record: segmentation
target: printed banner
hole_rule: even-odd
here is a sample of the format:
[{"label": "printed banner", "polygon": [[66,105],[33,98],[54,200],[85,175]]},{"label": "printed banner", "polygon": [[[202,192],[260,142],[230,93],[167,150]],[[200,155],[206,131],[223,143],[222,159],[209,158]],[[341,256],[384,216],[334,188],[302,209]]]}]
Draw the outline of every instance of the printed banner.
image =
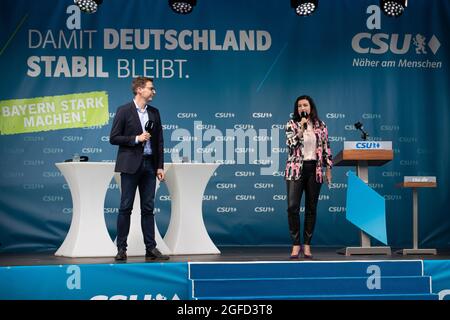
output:
[{"label": "printed banner", "polygon": [[[153,77],[156,94],[150,104],[159,110],[163,128],[165,162],[213,162],[220,165],[210,179],[203,194],[202,215],[207,232],[216,246],[290,246],[287,212],[287,194],[284,172],[288,153],[285,130],[297,97],[307,94],[314,99],[320,119],[326,123],[333,157],[343,150],[344,141],[360,141],[362,134],[354,125],[359,122],[368,136],[368,145],[391,142],[394,158],[381,166],[370,166],[368,170],[369,187],[385,199],[387,245],[397,248],[412,247],[412,189],[395,187],[406,176],[436,176],[437,188],[419,189],[419,247],[447,247],[450,242],[450,221],[447,211],[450,169],[446,162],[450,155],[449,133],[450,69],[450,0],[413,0],[398,19],[382,13],[379,0],[323,0],[311,16],[299,17],[287,0],[228,0],[198,1],[190,14],[177,15],[165,1],[132,0],[124,4],[123,0],[105,0],[92,15],[85,13],[72,1],[2,0],[0,40],[0,154],[0,252],[56,251],[65,240],[72,218],[72,199],[67,182],[55,165],[78,154],[94,162],[115,162],[118,146],[110,144],[109,135],[117,108],[133,100],[131,82],[137,75]],[[312,246],[359,246],[359,229],[346,219],[347,172],[355,167],[335,166],[332,170],[332,182],[321,186]],[[155,219],[162,238],[167,231],[171,214],[172,198],[164,182],[155,196]],[[105,222],[111,238],[115,238],[120,195],[118,184],[111,180],[104,201]],[[303,231],[305,206],[302,195],[299,215]],[[376,239],[371,239],[373,246],[380,245]]]},{"label": "printed banner", "polygon": [[108,106],[108,97],[106,92],[90,92],[88,93],[73,94],[58,96],[51,96],[28,99],[5,100],[0,102],[0,133],[4,135],[54,130],[72,128],[79,128],[91,126],[101,126],[107,124],[109,119]]},{"label": "printed banner", "polygon": [[73,265],[0,267],[0,300],[114,300],[185,300],[190,298],[187,263],[170,263],[166,264],[158,263],[153,264],[145,263],[136,263],[132,264],[91,264]]}]

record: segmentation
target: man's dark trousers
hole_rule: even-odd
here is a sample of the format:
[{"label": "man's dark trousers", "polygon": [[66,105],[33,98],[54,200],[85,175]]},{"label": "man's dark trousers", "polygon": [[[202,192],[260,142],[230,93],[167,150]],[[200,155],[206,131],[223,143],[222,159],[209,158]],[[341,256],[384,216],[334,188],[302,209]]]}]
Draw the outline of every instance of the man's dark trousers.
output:
[{"label": "man's dark trousers", "polygon": [[141,224],[146,250],[151,250],[156,247],[154,224],[154,201],[156,181],[156,176],[152,156],[144,156],[141,164],[137,172],[133,174],[121,173],[121,199],[119,213],[117,223],[117,246],[119,250],[123,249],[126,250],[127,244],[127,237],[129,233],[131,214],[137,188],[139,188],[141,207]]}]

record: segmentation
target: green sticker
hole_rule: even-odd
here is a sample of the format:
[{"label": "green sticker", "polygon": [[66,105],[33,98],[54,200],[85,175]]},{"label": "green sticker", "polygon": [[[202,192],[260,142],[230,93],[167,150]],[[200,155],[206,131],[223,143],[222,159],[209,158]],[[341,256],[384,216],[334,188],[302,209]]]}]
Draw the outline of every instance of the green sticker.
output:
[{"label": "green sticker", "polygon": [[108,97],[106,91],[99,91],[85,93],[22,99],[6,100],[0,101],[0,134],[5,135],[55,130],[71,128],[78,128],[94,126],[101,126],[107,124],[109,119],[108,102]]}]

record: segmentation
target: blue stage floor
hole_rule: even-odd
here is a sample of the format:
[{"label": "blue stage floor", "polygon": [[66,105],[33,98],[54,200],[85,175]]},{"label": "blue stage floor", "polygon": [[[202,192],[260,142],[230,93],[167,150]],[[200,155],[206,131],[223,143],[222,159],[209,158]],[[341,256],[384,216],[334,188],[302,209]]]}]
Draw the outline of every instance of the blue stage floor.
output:
[{"label": "blue stage floor", "polygon": [[[167,263],[178,262],[219,262],[240,261],[244,262],[249,261],[289,261],[290,247],[286,246],[282,247],[268,246],[254,247],[256,246],[242,246],[234,247],[220,247],[221,255],[179,255],[171,256]],[[0,253],[0,266],[22,266],[43,265],[76,264],[104,264],[117,263],[113,257],[85,258],[56,257],[53,252],[42,252],[40,253]],[[313,261],[342,261],[365,260],[438,260],[450,260],[450,249],[438,249],[438,255],[411,255],[405,256],[395,253],[396,249],[392,249],[392,255],[363,255],[345,256],[336,252],[340,247],[333,248],[327,247],[314,247],[313,245],[312,250],[314,255]],[[128,257],[127,263],[153,263],[151,262],[146,262],[144,256],[137,256],[135,257]]]},{"label": "blue stage floor", "polygon": [[289,247],[222,247],[220,255],[171,256],[171,260],[164,262],[145,262],[144,257],[129,257],[127,262],[116,263],[113,258],[73,258],[57,257],[50,253],[22,254],[0,254],[0,300],[93,300],[239,300],[279,299],[314,300],[393,300],[440,300],[450,299],[450,258],[441,250],[437,256],[405,256],[394,254],[390,256],[368,255],[347,257],[336,253],[337,248],[313,248],[314,260],[289,260]]}]

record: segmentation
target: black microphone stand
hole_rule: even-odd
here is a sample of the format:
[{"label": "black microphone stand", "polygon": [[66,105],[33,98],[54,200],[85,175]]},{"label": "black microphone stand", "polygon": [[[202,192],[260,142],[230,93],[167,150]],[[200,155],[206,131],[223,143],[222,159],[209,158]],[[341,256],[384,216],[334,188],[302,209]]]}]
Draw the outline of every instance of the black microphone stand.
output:
[{"label": "black microphone stand", "polygon": [[361,133],[361,138],[365,141],[366,141],[369,135],[366,131],[364,131],[362,123],[361,124],[358,120],[358,122],[354,124],[355,128],[361,131],[362,135]]}]

